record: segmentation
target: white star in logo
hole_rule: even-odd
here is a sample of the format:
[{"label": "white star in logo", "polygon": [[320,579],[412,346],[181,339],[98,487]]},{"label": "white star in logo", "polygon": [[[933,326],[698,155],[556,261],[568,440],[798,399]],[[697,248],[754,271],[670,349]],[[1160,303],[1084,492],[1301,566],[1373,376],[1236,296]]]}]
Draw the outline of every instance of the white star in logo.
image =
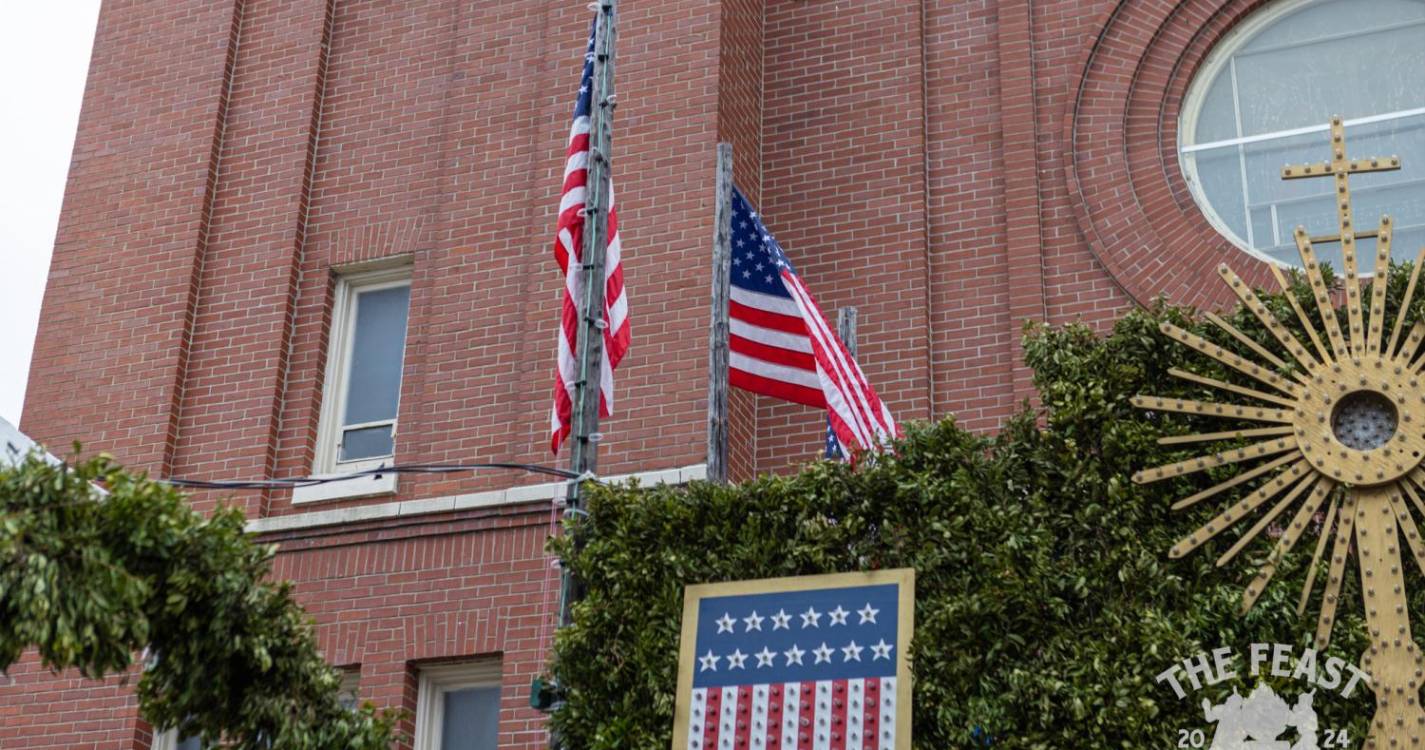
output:
[{"label": "white star in logo", "polygon": [[757,263],[754,267],[755,270],[759,272],[763,270],[764,270],[765,265],[761,263]]},{"label": "white star in logo", "polygon": [[728,656],[729,664],[729,669],[740,669],[745,668],[745,661],[748,655],[744,654],[738,649]]},{"label": "white star in logo", "polygon": [[818,613],[811,607],[809,607],[808,611],[802,614],[802,628],[813,627],[819,627],[819,621],[820,613]]},{"label": "white star in logo", "polygon": [[741,257],[734,256],[731,261],[734,266],[740,265],[742,261]]},{"label": "white star in logo", "polygon": [[756,211],[750,211],[750,216],[754,218],[758,215]]},{"label": "white star in logo", "polygon": [[766,283],[771,283],[773,278],[770,274],[764,277]]},{"label": "white star in logo", "polygon": [[873,654],[873,660],[885,658],[889,660],[891,651],[894,647],[890,644],[888,644],[882,639],[876,644],[871,647]]},{"label": "white star in logo", "polygon": [[724,613],[723,616],[715,621],[718,626],[717,633],[730,632],[734,632],[734,625],[735,621],[731,617],[729,613]]},{"label": "white star in logo", "polygon": [[864,607],[857,612],[860,617],[859,624],[876,623],[876,616],[880,611],[872,607],[868,602]]},{"label": "white star in logo", "polygon": [[700,671],[716,671],[716,666],[721,657],[715,656],[710,649],[705,656],[699,657],[700,667]]},{"label": "white star in logo", "polygon": [[743,274],[744,278],[750,278],[752,272],[745,270],[744,269]]},{"label": "white star in logo", "polygon": [[789,629],[789,621],[791,616],[782,609],[779,612],[771,617],[773,624],[773,630],[782,629]]},{"label": "white star in logo", "polygon": [[802,657],[806,652],[798,648],[796,644],[793,644],[792,648],[784,652],[787,660],[786,666],[789,666],[794,663],[798,665],[803,665]]},{"label": "white star in logo", "polygon": [[762,622],[767,618],[758,615],[755,609],[750,616],[743,618],[744,623],[746,623],[746,631],[756,630],[760,631]]},{"label": "white star in logo", "polygon": [[757,667],[773,667],[774,652],[771,652],[765,645],[763,650],[755,654],[758,661]]},{"label": "white star in logo", "polygon": [[744,229],[748,228],[750,226],[748,221],[744,220],[743,219],[740,223],[740,227]]},{"label": "white star in logo", "polygon": [[830,625],[847,625],[847,617],[850,613],[838,605],[836,609],[829,612],[831,619]]},{"label": "white star in logo", "polygon": [[852,640],[848,645],[840,649],[843,653],[843,662],[847,662],[852,660],[861,661],[861,653],[865,648],[858,645]]},{"label": "white star in logo", "polygon": [[824,641],[819,648],[812,650],[816,657],[815,663],[817,664],[825,662],[830,663],[830,661],[833,650],[827,646]]}]

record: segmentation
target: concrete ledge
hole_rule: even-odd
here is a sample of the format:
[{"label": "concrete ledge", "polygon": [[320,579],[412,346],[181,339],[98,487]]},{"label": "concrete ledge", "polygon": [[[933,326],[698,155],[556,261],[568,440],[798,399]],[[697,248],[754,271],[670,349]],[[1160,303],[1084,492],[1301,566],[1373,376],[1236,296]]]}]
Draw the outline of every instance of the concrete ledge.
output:
[{"label": "concrete ledge", "polygon": [[[566,482],[550,482],[460,495],[347,507],[249,520],[245,525],[249,533],[264,533],[342,524],[398,517],[406,517],[476,508],[491,507],[564,499],[567,489]],[[617,482],[636,480],[642,485],[679,484],[706,479],[706,463],[685,467],[606,477],[604,481]]]}]

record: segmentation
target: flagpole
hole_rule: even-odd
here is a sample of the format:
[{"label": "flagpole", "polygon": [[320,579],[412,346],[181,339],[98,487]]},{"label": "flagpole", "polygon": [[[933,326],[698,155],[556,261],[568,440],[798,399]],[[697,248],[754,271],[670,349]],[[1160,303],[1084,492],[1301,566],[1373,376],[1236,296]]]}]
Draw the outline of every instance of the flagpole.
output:
[{"label": "flagpole", "polygon": [[[590,134],[580,271],[582,298],[579,302],[579,330],[576,345],[577,378],[573,384],[570,468],[580,476],[567,485],[564,519],[571,522],[583,514],[582,481],[596,475],[600,412],[604,335],[609,323],[605,318],[605,265],[611,204],[610,159],[612,136],[612,114],[616,105],[614,85],[614,55],[617,32],[615,0],[600,0],[588,6],[598,14],[594,50],[590,118]],[[571,624],[573,603],[582,596],[569,566],[562,564],[557,622],[560,629]],[[561,685],[544,685],[536,679],[530,704],[551,710],[564,700]],[[554,750],[566,747],[562,737],[551,729],[549,743]]]},{"label": "flagpole", "polygon": [[[590,110],[590,142],[581,269],[580,329],[576,349],[578,374],[573,394],[571,469],[581,476],[568,484],[565,517],[570,520],[582,513],[582,480],[597,472],[597,444],[601,437],[599,431],[601,378],[604,343],[605,267],[610,196],[610,154],[612,127],[615,24],[615,0],[602,0],[594,6],[599,14],[594,53],[592,104]],[[577,597],[573,578],[568,568],[562,571],[559,622],[561,627],[569,624],[571,601]]]},{"label": "flagpole", "polygon": [[710,319],[707,454],[707,480],[716,483],[727,483],[728,426],[727,403],[729,372],[729,315],[733,152],[731,143],[719,143],[717,147],[711,311]]},{"label": "flagpole", "polygon": [[[837,309],[837,327],[838,335],[853,360],[857,358],[856,334],[858,318],[858,309],[853,306],[844,306]],[[827,451],[825,457],[829,459],[840,457],[832,455],[831,449],[834,432],[831,425],[830,409],[828,410],[827,425]]]}]

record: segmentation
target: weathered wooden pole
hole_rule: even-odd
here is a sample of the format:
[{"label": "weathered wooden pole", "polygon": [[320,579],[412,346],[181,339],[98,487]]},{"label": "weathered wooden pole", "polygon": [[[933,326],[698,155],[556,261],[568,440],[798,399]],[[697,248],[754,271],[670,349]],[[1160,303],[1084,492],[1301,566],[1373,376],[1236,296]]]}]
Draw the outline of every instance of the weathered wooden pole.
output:
[{"label": "weathered wooden pole", "polygon": [[733,152],[731,143],[718,143],[717,151],[715,190],[709,347],[707,451],[707,480],[717,483],[727,483],[729,358],[729,315]]}]

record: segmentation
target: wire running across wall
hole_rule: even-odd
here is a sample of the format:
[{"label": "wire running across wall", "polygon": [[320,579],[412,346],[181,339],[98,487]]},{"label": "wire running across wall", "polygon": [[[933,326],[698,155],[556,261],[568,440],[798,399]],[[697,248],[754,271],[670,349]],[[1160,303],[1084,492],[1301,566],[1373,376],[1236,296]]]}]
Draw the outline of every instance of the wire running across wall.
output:
[{"label": "wire running across wall", "polygon": [[385,466],[338,475],[254,480],[202,480],[178,478],[159,479],[166,484],[189,489],[240,490],[268,490],[307,487],[368,477],[376,478],[386,474],[449,474],[493,470],[519,471],[567,480],[601,481],[592,474],[584,475],[568,470],[543,465],[505,462],[483,463],[429,464],[414,464]]}]

